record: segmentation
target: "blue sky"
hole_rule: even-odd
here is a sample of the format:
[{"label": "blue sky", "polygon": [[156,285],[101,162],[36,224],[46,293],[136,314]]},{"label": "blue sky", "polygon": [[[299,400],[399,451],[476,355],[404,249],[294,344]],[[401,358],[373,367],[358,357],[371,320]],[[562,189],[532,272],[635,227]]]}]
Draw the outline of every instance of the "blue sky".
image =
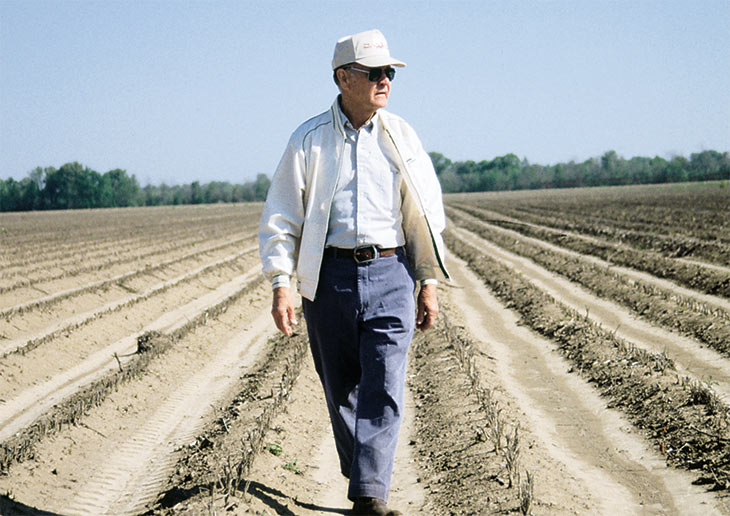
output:
[{"label": "blue sky", "polygon": [[23,179],[31,169],[77,161],[102,173],[115,168],[125,169],[143,184],[225,181],[240,183],[274,171],[289,136],[300,122],[328,108],[338,91],[331,79],[330,63],[335,42],[340,36],[378,27],[386,34],[392,54],[409,65],[396,76],[388,108],[413,124],[427,150],[440,152],[453,160],[490,159],[512,152],[535,163],[581,161],[613,149],[624,157],[685,155],[707,149],[730,151],[730,1],[539,1],[325,2],[0,0],[0,178]]}]

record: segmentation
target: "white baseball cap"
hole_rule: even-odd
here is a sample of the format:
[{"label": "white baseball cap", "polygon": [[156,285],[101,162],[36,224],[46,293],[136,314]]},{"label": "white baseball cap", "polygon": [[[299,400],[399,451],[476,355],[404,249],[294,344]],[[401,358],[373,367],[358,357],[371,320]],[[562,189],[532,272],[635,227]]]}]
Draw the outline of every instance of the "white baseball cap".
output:
[{"label": "white baseball cap", "polygon": [[374,29],[347,36],[339,39],[335,47],[334,56],[332,62],[332,66],[333,70],[350,63],[357,63],[369,67],[395,66],[406,67],[405,63],[391,57],[389,51],[386,39],[379,30]]}]

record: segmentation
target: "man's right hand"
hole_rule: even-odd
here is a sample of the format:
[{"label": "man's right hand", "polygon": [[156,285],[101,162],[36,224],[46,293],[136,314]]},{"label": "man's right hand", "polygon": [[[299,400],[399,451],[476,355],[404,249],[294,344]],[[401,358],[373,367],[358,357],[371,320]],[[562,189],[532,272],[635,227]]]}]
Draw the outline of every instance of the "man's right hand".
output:
[{"label": "man's right hand", "polygon": [[288,287],[278,287],[273,290],[273,300],[271,312],[277,328],[287,336],[291,336],[293,332],[292,326],[297,324],[297,320],[290,290]]}]

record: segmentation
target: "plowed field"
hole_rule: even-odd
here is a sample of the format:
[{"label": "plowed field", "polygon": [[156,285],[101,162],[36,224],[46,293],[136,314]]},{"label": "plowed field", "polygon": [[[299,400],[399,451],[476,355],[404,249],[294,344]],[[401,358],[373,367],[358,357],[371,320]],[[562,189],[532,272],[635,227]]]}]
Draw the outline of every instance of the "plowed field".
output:
[{"label": "plowed field", "polygon": [[[437,327],[416,335],[410,352],[407,410],[399,445],[390,504],[410,515],[473,514],[666,514],[689,515],[730,514],[730,222],[730,189],[709,183],[693,185],[447,195],[447,265],[454,278],[438,287],[442,309]],[[276,334],[270,315],[270,288],[261,276],[256,236],[261,204],[0,214],[0,514],[124,515],[149,514],[347,514],[346,483],[339,470],[320,385],[314,371],[302,322],[291,339]]]}]

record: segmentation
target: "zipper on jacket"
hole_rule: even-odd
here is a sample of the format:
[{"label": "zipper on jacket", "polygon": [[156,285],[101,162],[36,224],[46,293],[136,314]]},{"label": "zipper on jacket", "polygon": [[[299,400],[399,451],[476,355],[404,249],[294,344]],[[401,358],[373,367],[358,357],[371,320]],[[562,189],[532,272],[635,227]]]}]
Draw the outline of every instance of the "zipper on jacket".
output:
[{"label": "zipper on jacket", "polygon": [[[341,137],[341,144],[337,167],[337,172],[332,193],[330,197],[327,213],[327,224],[329,227],[329,220],[331,213],[332,204],[337,191],[337,187],[341,173],[341,169],[343,161],[344,151],[346,140],[346,136],[344,131],[340,131]],[[336,128],[340,126],[337,122],[342,122],[338,117],[339,114],[333,106],[332,112],[333,120],[333,124]],[[325,244],[326,242],[326,233],[325,235]]]},{"label": "zipper on jacket", "polygon": [[[332,205],[341,173],[341,169],[343,160],[345,141],[345,137],[344,133],[341,133],[341,151],[338,158],[337,169],[334,185],[328,204],[326,221],[329,228],[329,217],[330,219]],[[327,231],[324,232],[324,242],[322,242],[322,252],[320,255],[320,264],[317,273],[317,284],[319,281],[318,277],[321,270],[321,264],[322,258],[326,244],[327,235]],[[312,299],[316,299],[316,288]],[[333,118],[338,114],[333,111]],[[332,125],[336,125],[334,119]]]},{"label": "zipper on jacket", "polygon": [[437,247],[429,219],[429,218],[423,204],[420,194],[413,184],[412,178],[407,166],[397,145],[388,128],[383,124],[382,124],[385,131],[393,145],[408,182],[409,182],[409,187],[414,193],[415,198],[424,217],[435,254],[439,265],[446,279],[450,278],[439,252],[438,245]]}]

